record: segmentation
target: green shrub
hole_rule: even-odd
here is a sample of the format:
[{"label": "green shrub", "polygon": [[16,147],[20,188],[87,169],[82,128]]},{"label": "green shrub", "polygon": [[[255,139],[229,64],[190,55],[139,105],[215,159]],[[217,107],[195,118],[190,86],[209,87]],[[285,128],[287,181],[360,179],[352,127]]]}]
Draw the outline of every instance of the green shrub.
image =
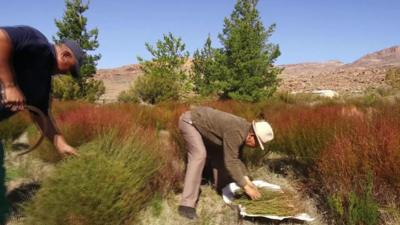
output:
[{"label": "green shrub", "polygon": [[336,193],[332,195],[327,197],[327,202],[328,206],[332,212],[340,217],[343,217],[345,209],[344,208],[343,199],[344,198]]},{"label": "green shrub", "polygon": [[27,219],[27,224],[38,225],[67,225],[84,224],[99,225],[134,224],[137,215],[146,205],[157,190],[151,183],[160,165],[160,160],[155,156],[151,146],[146,146],[132,134],[132,138],[121,141],[113,135],[104,135],[80,148],[80,156],[66,161],[59,165],[53,175],[43,183],[42,187],[31,203],[25,206]]},{"label": "green shrub", "polygon": [[337,223],[349,225],[377,225],[379,221],[379,205],[375,200],[372,195],[372,188],[371,184],[368,184],[361,194],[357,194],[357,192],[353,191],[348,194],[347,193],[341,194],[334,194],[328,197],[327,201],[329,208],[333,214],[334,219]]},{"label": "green shrub", "polygon": [[134,98],[138,98],[142,101],[152,104],[168,100],[174,101],[185,97],[188,93],[190,86],[189,74],[184,64],[188,61],[189,53],[185,49],[185,45],[181,38],[176,38],[171,32],[167,35],[164,35],[162,40],[158,40],[155,47],[154,47],[148,43],[145,44],[146,48],[153,57],[150,61],[146,61],[139,57],[138,58],[139,61],[144,74],[136,80],[133,89]]},{"label": "green shrub", "polygon": [[348,216],[347,225],[377,225],[379,221],[379,211],[378,204],[373,197],[373,188],[372,175],[370,174],[362,189],[362,193],[358,194],[355,192],[351,192],[349,196],[348,211]]},{"label": "green shrub", "polygon": [[83,94],[82,98],[85,100],[90,102],[94,102],[100,98],[105,92],[105,87],[103,81],[99,80],[92,79],[87,79],[83,88]]},{"label": "green shrub", "polygon": [[350,193],[349,199],[348,214],[348,218],[347,225],[377,225],[379,221],[379,210],[377,202],[371,196],[372,192],[368,192],[360,196],[354,193]]},{"label": "green shrub", "polygon": [[80,87],[79,83],[70,76],[58,76],[53,79],[52,84],[52,94],[54,98],[61,100],[73,100],[80,99],[88,101],[93,102],[99,99],[99,97],[105,93],[105,87],[102,81],[98,80],[90,79],[85,80],[84,85]]},{"label": "green shrub", "polygon": [[58,76],[57,76],[52,79],[52,94],[54,98],[62,100],[70,100],[77,99],[79,96],[80,92],[80,88],[78,84],[71,76],[62,75]]},{"label": "green shrub", "polygon": [[16,115],[15,115],[4,121],[1,121],[0,126],[0,140],[12,140],[20,136],[29,125],[31,123],[28,114],[24,113],[20,113]]},{"label": "green shrub", "polygon": [[146,76],[141,76],[136,80],[132,90],[128,91],[125,95],[124,98],[134,102],[140,99],[140,100],[151,104],[155,104],[161,102],[169,100],[174,102],[180,98],[180,84],[173,79],[166,77],[160,77],[152,75],[148,75]]},{"label": "green shrub", "polygon": [[394,68],[389,70],[388,70],[385,77],[385,82],[389,85],[393,87],[393,88],[400,89],[400,68]]},{"label": "green shrub", "polygon": [[120,93],[118,96],[118,102],[127,103],[139,103],[140,101],[137,95],[133,86],[133,84],[129,89],[121,92]]}]

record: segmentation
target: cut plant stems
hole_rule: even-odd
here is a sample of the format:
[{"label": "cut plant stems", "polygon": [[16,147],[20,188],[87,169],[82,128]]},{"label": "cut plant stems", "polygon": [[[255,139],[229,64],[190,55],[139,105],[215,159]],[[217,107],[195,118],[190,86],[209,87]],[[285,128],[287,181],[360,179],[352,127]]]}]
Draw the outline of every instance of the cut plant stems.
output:
[{"label": "cut plant stems", "polygon": [[303,212],[302,207],[297,202],[294,194],[287,191],[283,191],[269,190],[264,188],[260,190],[262,196],[259,200],[251,200],[243,191],[239,191],[235,194],[235,198],[234,203],[239,205],[244,208],[247,214],[260,215],[265,215],[288,216],[293,216]]}]

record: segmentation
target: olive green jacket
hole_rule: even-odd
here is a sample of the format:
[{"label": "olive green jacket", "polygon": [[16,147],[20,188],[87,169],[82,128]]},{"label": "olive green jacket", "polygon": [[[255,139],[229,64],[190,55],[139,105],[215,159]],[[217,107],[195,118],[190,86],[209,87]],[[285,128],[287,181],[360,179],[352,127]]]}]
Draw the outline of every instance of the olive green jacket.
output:
[{"label": "olive green jacket", "polygon": [[242,187],[247,183],[244,177],[248,175],[248,172],[242,161],[239,158],[239,151],[243,146],[251,126],[251,124],[244,119],[228,113],[220,111],[207,107],[197,107],[191,111],[192,120],[193,124],[198,130],[203,137],[214,143],[223,147],[224,163],[227,170],[238,185]]}]

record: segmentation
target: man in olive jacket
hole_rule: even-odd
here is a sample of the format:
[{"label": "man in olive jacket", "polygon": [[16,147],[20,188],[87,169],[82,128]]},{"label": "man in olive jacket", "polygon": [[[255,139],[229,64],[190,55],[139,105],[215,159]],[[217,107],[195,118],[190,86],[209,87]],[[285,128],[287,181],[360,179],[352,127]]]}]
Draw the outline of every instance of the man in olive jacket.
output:
[{"label": "man in olive jacket", "polygon": [[239,157],[241,148],[245,146],[253,148],[258,146],[264,150],[263,144],[273,139],[273,132],[271,126],[265,121],[254,121],[250,123],[244,119],[231,114],[220,111],[207,107],[198,107],[182,114],[179,120],[179,128],[184,138],[188,153],[188,161],[181,202],[178,211],[180,215],[190,219],[197,218],[195,208],[198,197],[202,174],[206,160],[207,153],[204,140],[223,147],[223,161],[220,162],[235,182],[244,189],[245,193],[253,200],[261,197],[260,191],[251,183],[248,175],[248,171]]}]

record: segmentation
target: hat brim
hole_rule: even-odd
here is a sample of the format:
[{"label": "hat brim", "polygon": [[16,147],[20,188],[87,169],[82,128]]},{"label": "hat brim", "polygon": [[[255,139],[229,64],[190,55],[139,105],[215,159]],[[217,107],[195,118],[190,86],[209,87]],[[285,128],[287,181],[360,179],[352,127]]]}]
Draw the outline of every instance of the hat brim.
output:
[{"label": "hat brim", "polygon": [[262,151],[263,149],[264,151],[264,146],[261,140],[255,131],[256,130],[255,127],[255,121],[252,121],[252,127],[258,143]]}]

